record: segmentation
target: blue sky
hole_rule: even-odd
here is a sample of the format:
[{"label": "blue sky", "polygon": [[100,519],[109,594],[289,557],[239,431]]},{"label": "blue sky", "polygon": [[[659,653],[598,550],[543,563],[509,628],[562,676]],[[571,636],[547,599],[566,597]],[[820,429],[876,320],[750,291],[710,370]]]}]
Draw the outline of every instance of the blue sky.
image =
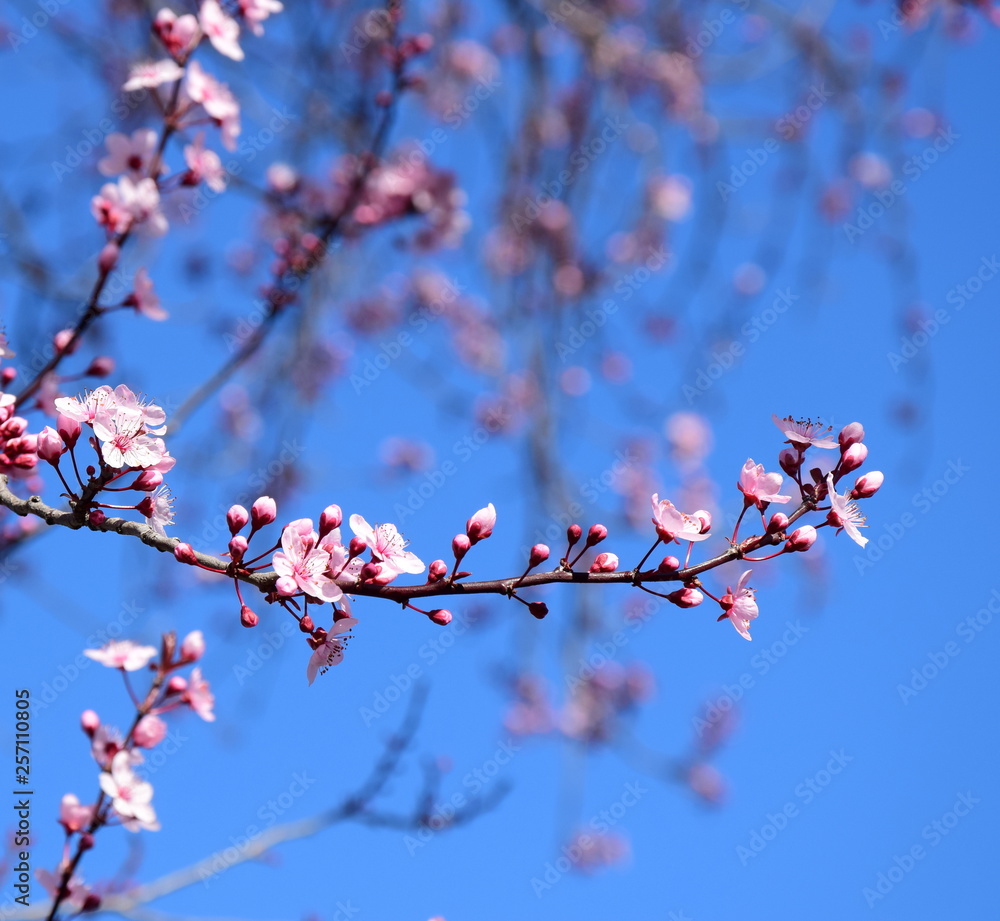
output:
[{"label": "blue sky", "polygon": [[[692,302],[673,348],[644,337],[628,308],[611,317],[595,343],[627,350],[635,368],[627,386],[598,380],[584,397],[559,396],[561,410],[577,419],[560,444],[571,494],[612,465],[623,439],[646,432],[659,439],[666,414],[694,409],[710,418],[716,443],[707,463],[727,508],[738,507],[735,479],[747,455],[772,467],[781,443],[771,412],[865,423],[870,467],[886,473],[885,488],[867,503],[869,550],[821,531],[822,570],[795,556],[759,566],[759,615],[751,645],[702,610],[660,609],[614,653],[619,663],[644,662],[655,676],[656,692],[631,725],[636,739],[664,754],[685,751],[706,702],[738,699],[738,729],[714,762],[730,785],[725,805],[709,810],[682,788],[656,780],[619,749],[581,751],[552,739],[512,737],[502,726],[504,673],[531,665],[561,690],[568,669],[559,652],[569,613],[569,591],[544,593],[553,613],[538,623],[515,603],[463,608],[445,631],[387,604],[358,604],[361,625],[342,665],[307,688],[304,644],[269,610],[257,631],[241,630],[230,589],[205,585],[168,559],[112,535],[51,533],[16,557],[16,575],[4,584],[1,628],[6,687],[29,687],[36,701],[68,674],[73,680],[34,719],[36,865],[52,866],[60,844],[53,816],[63,791],[92,796],[97,774],[76,721],[86,706],[120,726],[130,717],[117,676],[95,665],[72,671],[89,636],[125,618],[131,638],[150,643],[164,630],[204,629],[210,643],[203,667],[216,689],[218,720],[209,726],[190,716],[176,723],[176,747],[152,773],[163,831],[142,836],[138,880],[146,881],[220,851],[274,822],[316,814],[356,788],[406,710],[400,699],[374,720],[368,711],[415,675],[430,688],[425,718],[406,772],[390,784],[385,803],[409,809],[426,759],[448,758],[439,807],[455,795],[511,787],[501,804],[466,827],[415,841],[411,833],[345,824],[281,847],[263,865],[242,865],[156,903],[178,917],[427,919],[593,917],[724,919],[736,911],[778,918],[933,918],[960,907],[974,918],[996,916],[990,844],[997,821],[997,743],[989,704],[1000,633],[1000,592],[989,534],[975,507],[994,487],[997,295],[991,262],[999,257],[994,176],[997,103],[988,91],[999,39],[985,29],[975,43],[951,46],[927,37],[908,93],[943,109],[955,139],[926,169],[899,171],[905,190],[855,243],[836,226],[826,231],[827,272],[815,289],[793,263],[768,276],[758,299],[735,304],[724,333],[713,335],[735,266],[752,259],[778,163],[765,163],[757,180],[741,191],[711,279]],[[418,556],[434,559],[473,510],[492,500],[500,513],[496,534],[471,557],[477,575],[511,574],[521,565],[516,552],[547,522],[523,484],[523,443],[493,436],[470,453],[458,447],[476,425],[436,406],[436,392],[413,384],[442,346],[435,331],[358,397],[337,381],[313,422],[271,420],[255,461],[296,454],[301,489],[281,511],[284,518],[313,516],[332,500],[375,521],[388,520],[421,480],[372,470],[386,435],[420,438],[434,450],[433,471],[452,461],[446,487],[401,524]],[[170,270],[182,253],[245,221],[251,206],[235,197],[214,202],[201,225],[144,254],[175,315],[152,346],[141,321],[122,315],[112,331],[123,377],[169,404],[221,356],[223,322],[244,312],[253,285],[217,273],[193,295]],[[255,489],[239,448],[221,451],[210,411],[169,446],[177,458],[178,534],[198,536],[201,550],[223,549],[211,523],[231,500]],[[4,89],[13,117],[11,174],[26,186],[44,181],[63,139],[50,136],[50,121],[69,114],[91,119],[101,96],[91,83],[71,105],[45,67],[56,48],[44,35],[0,65],[8,75],[21,66],[39,89],[35,100]],[[629,861],[590,876],[558,872],[567,830],[609,816],[631,843]],[[97,241],[82,215],[98,180],[93,167],[44,218],[39,233]],[[490,178],[469,166],[491,135],[474,116],[447,150],[476,203]],[[650,537],[629,530],[610,490],[585,507],[585,520],[608,523],[624,562],[642,556]],[[904,364],[897,301],[910,283],[938,327]],[[613,154],[594,165],[595,235],[615,217],[616,160]],[[106,831],[84,866],[88,878],[113,875],[126,857],[126,832]],[[493,292],[467,251],[441,258],[443,267],[487,301]],[[746,346],[738,361],[693,400],[686,390],[733,340]],[[682,264],[638,294],[644,308],[684,293]],[[905,226],[915,259],[896,271],[887,260],[884,228]],[[593,592],[611,635],[620,626],[627,590]],[[772,115],[762,82],[731,89],[729,103]],[[24,328],[25,294],[8,284],[3,291],[7,331]],[[791,250],[805,247],[813,220],[807,210],[790,217]],[[724,152],[735,165],[759,142],[734,133]],[[711,206],[715,183],[698,174],[694,209]],[[894,407],[909,398],[919,411],[919,425],[902,426]],[[356,344],[356,363],[379,354],[376,339]],[[224,320],[193,338],[214,303]],[[787,311],[769,315],[784,290],[798,295]],[[909,142],[904,155],[926,158],[927,138]],[[739,331],[756,317],[767,331],[755,338]],[[668,490],[678,479],[663,461],[660,479]],[[871,26],[879,16],[872,6],[856,15]],[[404,117],[400,137],[421,131]]]}]

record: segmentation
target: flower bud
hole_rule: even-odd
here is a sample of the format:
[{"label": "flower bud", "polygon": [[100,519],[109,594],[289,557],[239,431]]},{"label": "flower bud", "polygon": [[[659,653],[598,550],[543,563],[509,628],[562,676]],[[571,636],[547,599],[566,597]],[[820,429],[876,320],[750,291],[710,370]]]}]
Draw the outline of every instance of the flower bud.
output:
[{"label": "flower bud", "polygon": [[289,597],[295,595],[298,590],[297,582],[290,576],[280,576],[276,581],[275,586],[275,590],[281,597]]},{"label": "flower bud", "polygon": [[240,619],[241,625],[246,628],[251,628],[256,626],[259,622],[259,617],[253,610],[246,605],[241,605]]},{"label": "flower bud", "polygon": [[262,496],[255,501],[251,509],[251,520],[252,530],[255,531],[263,527],[272,523],[276,520],[276,504],[274,499],[268,496]]},{"label": "flower bud", "polygon": [[151,492],[163,483],[163,475],[159,471],[151,469],[144,469],[136,478],[129,487],[133,490]]},{"label": "flower bud", "polygon": [[447,565],[443,560],[439,559],[432,562],[428,568],[428,582],[439,582],[445,577],[448,571]]},{"label": "flower bud", "polygon": [[173,553],[176,559],[180,562],[191,565],[197,565],[198,561],[197,556],[190,544],[183,542],[179,542],[173,549]]},{"label": "flower bud", "polygon": [[348,546],[350,559],[359,556],[365,552],[368,546],[364,540],[358,537],[353,537],[350,541]]},{"label": "flower bud", "polygon": [[788,516],[780,512],[772,514],[766,526],[766,532],[769,534],[774,534],[785,530],[789,524],[789,520]]},{"label": "flower bud", "polygon": [[840,465],[840,470],[841,474],[846,474],[860,467],[867,458],[868,450],[864,444],[859,442],[852,445],[844,451],[841,458]]},{"label": "flower bud", "polygon": [[594,573],[610,573],[617,570],[619,563],[619,559],[617,555],[613,553],[599,553],[589,568],[589,572]]},{"label": "flower bud", "polygon": [[550,553],[550,549],[547,545],[539,543],[534,545],[531,549],[529,557],[529,568],[533,568],[548,560]]},{"label": "flower bud", "polygon": [[4,368],[0,372],[0,388],[4,389],[17,377],[17,369],[9,366]]},{"label": "flower bud", "polygon": [[466,533],[472,544],[491,536],[496,523],[496,510],[491,502],[486,507],[479,510],[466,522]]},{"label": "flower bud", "polygon": [[572,524],[567,529],[567,538],[570,549],[582,538],[582,527],[578,524]]},{"label": "flower bud", "polygon": [[74,334],[72,329],[63,329],[55,334],[53,338],[53,347],[58,353],[71,354],[76,351],[80,341],[79,337],[74,339]]},{"label": "flower bud", "polygon": [[315,628],[315,623],[310,615],[303,615],[299,622],[299,628],[302,633],[312,633]]},{"label": "flower bud", "polygon": [[337,504],[331,504],[324,509],[320,516],[318,533],[321,538],[325,536],[332,531],[340,527],[343,519],[342,509]]},{"label": "flower bud", "polygon": [[382,568],[380,564],[373,561],[365,562],[359,574],[360,581],[370,581],[375,579],[381,574]]},{"label": "flower bud", "polygon": [[107,274],[113,269],[117,262],[120,254],[120,247],[111,241],[104,246],[99,255],[98,260],[98,265],[99,269],[102,274]]},{"label": "flower bud", "polygon": [[601,524],[595,524],[590,527],[587,538],[586,546],[593,546],[601,542],[607,538],[608,534],[607,528]]},{"label": "flower bud", "polygon": [[91,709],[86,709],[81,715],[81,727],[88,736],[92,736],[100,726],[100,720],[96,712]]},{"label": "flower bud", "polygon": [[703,595],[699,590],[692,588],[686,587],[667,594],[667,599],[677,606],[684,608],[688,608],[700,605],[704,599]]},{"label": "flower bud", "polygon": [[548,609],[545,603],[536,601],[528,604],[529,612],[537,619],[543,619],[548,613]]},{"label": "flower bud", "polygon": [[783,549],[788,552],[807,551],[815,542],[817,538],[817,533],[815,527],[808,525],[796,529],[788,538]]},{"label": "flower bud", "polygon": [[245,536],[239,535],[235,535],[229,542],[228,547],[231,559],[235,562],[242,560],[248,548],[248,542]]},{"label": "flower bud", "polygon": [[107,377],[114,373],[115,367],[115,362],[113,358],[109,356],[95,356],[84,373],[85,375],[100,378]]},{"label": "flower bud", "polygon": [[81,433],[81,423],[78,421],[67,416],[60,414],[57,418],[57,423],[56,427],[60,436],[67,447],[74,447]]},{"label": "flower bud", "polygon": [[88,520],[91,525],[98,527],[104,524],[107,518],[107,517],[103,510],[99,509],[92,509],[88,516]]},{"label": "flower bud", "polygon": [[199,660],[204,653],[205,645],[203,634],[201,630],[195,630],[187,634],[182,642],[180,650],[181,660],[183,663],[188,664]]},{"label": "flower bud", "polygon": [[446,626],[451,623],[453,617],[451,612],[446,609],[434,609],[427,614],[428,618],[433,622],[441,626]]},{"label": "flower bud", "polygon": [[168,695],[175,695],[184,693],[187,689],[188,685],[186,679],[178,675],[176,675],[171,677],[167,684],[166,691]]},{"label": "flower bud", "polygon": [[234,504],[229,509],[226,516],[227,522],[231,535],[235,536],[246,525],[249,520],[249,514],[243,505]]},{"label": "flower bud", "polygon": [[464,534],[459,534],[454,537],[452,543],[452,548],[454,556],[457,561],[461,560],[469,550],[472,542],[468,536]]},{"label": "flower bud", "polygon": [[156,715],[146,714],[137,723],[133,731],[133,741],[139,748],[153,748],[165,738],[167,730],[166,723]]},{"label": "flower bud", "polygon": [[59,457],[66,451],[63,440],[57,431],[50,426],[45,426],[37,438],[37,455],[43,460],[57,467]]},{"label": "flower bud", "polygon": [[854,488],[851,493],[851,498],[856,499],[868,498],[874,495],[881,487],[885,478],[881,471],[871,471],[859,477],[856,482]]},{"label": "flower bud", "polygon": [[853,445],[862,441],[865,434],[863,426],[857,422],[852,422],[844,427],[840,432],[838,436],[838,440],[842,451],[845,451]]},{"label": "flower bud", "polygon": [[783,471],[790,476],[796,477],[802,458],[799,453],[791,449],[783,449],[779,454],[778,461]]},{"label": "flower bud", "polygon": [[678,558],[674,556],[665,556],[657,566],[657,573],[667,573],[677,571],[680,567],[680,562]]}]

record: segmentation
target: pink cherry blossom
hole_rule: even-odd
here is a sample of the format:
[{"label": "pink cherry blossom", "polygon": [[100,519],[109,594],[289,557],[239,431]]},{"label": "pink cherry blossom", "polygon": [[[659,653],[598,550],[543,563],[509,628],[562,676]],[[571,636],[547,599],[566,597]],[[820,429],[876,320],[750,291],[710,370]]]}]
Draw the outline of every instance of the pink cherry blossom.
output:
[{"label": "pink cherry blossom", "polygon": [[406,543],[393,524],[381,524],[374,528],[360,515],[355,514],[349,519],[351,528],[355,535],[366,542],[373,558],[383,563],[397,574],[407,573],[417,574],[425,571],[425,564],[413,553],[405,549]]},{"label": "pink cherry blossom", "polygon": [[755,590],[746,585],[753,570],[747,570],[741,576],[735,589],[727,588],[727,593],[732,599],[732,603],[727,612],[727,616],[739,634],[749,641],[752,639],[749,630],[751,621],[758,616],[758,608],[755,598]]},{"label": "pink cherry blossom", "polygon": [[149,235],[158,236],[166,232],[168,226],[166,219],[159,209],[160,201],[159,191],[153,179],[147,178],[134,180],[128,176],[122,176],[116,184],[105,184],[98,195],[91,200],[91,211],[99,224],[115,234],[122,234],[134,225],[139,227]]},{"label": "pink cherry blossom", "polygon": [[107,769],[115,755],[123,749],[124,742],[120,732],[117,728],[101,723],[94,732],[91,742],[91,754],[97,764],[103,769]]},{"label": "pink cherry blossom", "polygon": [[234,150],[236,146],[236,139],[240,132],[239,106],[228,87],[204,72],[196,60],[187,67],[185,82],[185,90],[188,96],[193,102],[201,104],[209,116],[220,125],[223,144],[227,149]]},{"label": "pink cherry blossom", "polygon": [[68,832],[75,832],[88,827],[93,819],[94,813],[93,805],[87,806],[81,805],[75,794],[65,794],[62,798],[59,811],[59,821]]},{"label": "pink cherry blossom", "polygon": [[349,549],[342,543],[340,527],[330,530],[320,541],[320,547],[329,554],[329,561],[326,573],[343,587],[356,583],[359,574],[364,564],[358,556],[351,559]]},{"label": "pink cherry blossom", "polygon": [[216,717],[213,711],[214,703],[214,696],[211,692],[209,682],[203,678],[200,667],[196,667],[192,671],[186,688],[181,699],[190,706],[199,717],[208,722],[214,721]]},{"label": "pink cherry blossom", "polygon": [[171,83],[180,79],[184,73],[183,69],[174,61],[170,59],[164,59],[159,61],[138,63],[131,68],[129,78],[122,87],[125,92],[130,92],[142,89],[151,89],[166,83]]},{"label": "pink cherry blossom", "polygon": [[146,714],[141,718],[133,731],[133,740],[136,745],[142,748],[153,748],[166,737],[167,727],[165,722],[154,714]]},{"label": "pink cherry blossom", "polygon": [[218,0],[203,0],[198,17],[201,29],[217,51],[225,56],[238,61],[243,60],[245,55],[238,42],[239,34],[239,24],[223,10]]},{"label": "pink cherry blossom", "polygon": [[702,541],[710,536],[709,530],[702,531],[706,523],[710,526],[710,520],[697,517],[699,513],[689,515],[679,511],[669,500],[659,500],[658,494],[653,494],[651,498],[653,510],[653,516],[652,520],[657,529],[657,533],[665,540],[690,541]]},{"label": "pink cherry blossom", "polygon": [[204,147],[204,132],[199,132],[195,137],[193,144],[184,147],[184,157],[189,169],[189,178],[190,184],[195,185],[203,181],[214,191],[221,193],[226,190],[226,182],[228,174],[222,165],[220,157],[213,151]]},{"label": "pink cherry blossom", "polygon": [[98,416],[93,423],[94,432],[100,440],[102,456],[107,464],[116,469],[127,467],[146,467],[155,464],[162,458],[164,451],[162,440],[153,438],[146,434],[141,421],[129,414],[117,413]]},{"label": "pink cherry blossom", "polygon": [[358,622],[356,618],[346,617],[336,621],[327,633],[325,640],[313,653],[307,666],[307,678],[310,685],[314,682],[317,674],[322,674],[342,661],[346,644],[344,634],[348,633]]},{"label": "pink cherry blossom", "polygon": [[109,154],[98,161],[98,170],[105,176],[115,176],[125,173],[135,180],[141,179],[151,162],[157,150],[158,136],[152,129],[144,128],[133,132],[130,137],[118,132],[109,134],[104,140]]},{"label": "pink cherry blossom", "polygon": [[205,643],[203,634],[201,630],[196,630],[187,634],[182,642],[180,649],[181,657],[182,661],[188,663],[197,661],[203,656],[205,649]]},{"label": "pink cherry blossom", "polygon": [[84,655],[101,664],[111,668],[119,668],[125,671],[134,671],[144,668],[158,652],[153,646],[141,646],[129,640],[112,640],[99,649],[84,649]]},{"label": "pink cherry blossom", "polygon": [[741,471],[738,486],[747,499],[755,503],[758,509],[763,509],[765,505],[772,502],[781,503],[790,502],[791,496],[777,494],[783,481],[783,476],[778,473],[766,473],[763,464],[755,464],[752,458],[748,458]]},{"label": "pink cherry blossom", "polygon": [[342,598],[342,591],[326,572],[331,558],[329,552],[319,545],[318,534],[313,530],[311,519],[298,519],[286,525],[282,532],[281,542],[282,550],[275,553],[272,562],[275,570],[279,576],[294,580],[298,589],[310,596],[325,602],[336,602]]},{"label": "pink cherry blossom", "polygon": [[836,439],[827,436],[832,430],[832,426],[823,427],[821,423],[815,423],[810,420],[795,420],[791,415],[783,419],[773,413],[772,418],[777,427],[781,430],[789,442],[804,449],[810,445],[821,448],[833,448],[838,446]]},{"label": "pink cherry blossom", "polygon": [[163,8],[156,15],[153,25],[154,30],[172,57],[179,59],[185,57],[192,47],[195,39],[199,32],[198,20],[191,14],[186,14],[179,16],[169,9]]},{"label": "pink cherry blossom", "polygon": [[166,415],[162,407],[138,396],[125,384],[120,384],[114,390],[114,405],[116,414],[127,414],[140,420],[143,426],[152,434],[161,435],[166,431],[165,423]]},{"label": "pink cherry blossom", "polygon": [[71,397],[58,398],[54,401],[56,409],[63,415],[79,423],[92,423],[100,412],[113,408],[116,404],[114,392],[110,386],[102,385],[92,391],[87,392],[83,400]]},{"label": "pink cherry blossom", "polygon": [[133,282],[133,293],[126,299],[126,303],[134,307],[136,312],[154,321],[161,321],[167,319],[168,313],[162,307],[159,299],[155,292],[153,284],[145,268],[141,267],[136,271]]},{"label": "pink cherry blossom", "polygon": [[827,517],[829,522],[837,528],[837,534],[842,530],[862,548],[866,546],[868,539],[862,536],[857,527],[867,526],[865,517],[855,503],[850,500],[850,492],[849,488],[842,496],[836,493],[832,473],[827,475],[828,496],[832,507]]},{"label": "pink cherry blossom", "polygon": [[152,501],[152,514],[146,517],[146,524],[161,536],[166,537],[165,527],[172,525],[174,521],[174,514],[172,506],[173,498],[168,487],[161,486],[152,492],[150,497]]},{"label": "pink cherry blossom", "polygon": [[123,821],[123,825],[130,831],[137,831],[141,828],[154,831],[160,828],[155,811],[151,803],[153,792],[151,784],[142,780],[134,773],[130,753],[122,750],[113,757],[110,772],[102,772],[99,778],[101,789],[112,801],[112,808]]},{"label": "pink cherry blossom", "polygon": [[272,14],[280,13],[283,9],[283,4],[277,0],[239,0],[240,10],[249,28],[255,35],[259,36],[263,34],[263,27],[259,24],[264,21]]}]

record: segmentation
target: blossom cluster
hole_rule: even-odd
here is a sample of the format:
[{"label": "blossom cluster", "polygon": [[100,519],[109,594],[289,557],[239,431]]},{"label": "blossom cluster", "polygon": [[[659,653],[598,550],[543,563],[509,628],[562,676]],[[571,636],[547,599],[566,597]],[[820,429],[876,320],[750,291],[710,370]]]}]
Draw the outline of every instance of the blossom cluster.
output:
[{"label": "blossom cluster", "polygon": [[[160,826],[152,800],[154,787],[143,777],[144,751],[153,749],[167,737],[167,725],[162,716],[186,707],[206,721],[214,721],[214,698],[199,666],[193,668],[187,679],[176,672],[201,660],[205,647],[202,631],[193,631],[177,646],[174,634],[164,635],[158,662],[158,649],[125,640],[111,641],[101,648],[83,650],[87,657],[109,668],[117,669],[124,675],[148,669],[154,672],[153,685],[140,703],[133,695],[138,711],[130,731],[123,735],[117,728],[102,721],[95,711],[88,709],[81,714],[81,728],[90,741],[91,754],[100,770],[98,777],[99,792],[93,804],[83,804],[73,792],[63,795],[58,816],[65,835],[64,856],[55,873],[42,868],[35,873],[54,901],[56,909],[62,901],[77,911],[92,911],[100,908],[100,897],[75,872],[80,855],[94,846],[94,836],[100,828],[118,824],[131,832],[159,830]],[[75,844],[77,857],[69,857]]]}]

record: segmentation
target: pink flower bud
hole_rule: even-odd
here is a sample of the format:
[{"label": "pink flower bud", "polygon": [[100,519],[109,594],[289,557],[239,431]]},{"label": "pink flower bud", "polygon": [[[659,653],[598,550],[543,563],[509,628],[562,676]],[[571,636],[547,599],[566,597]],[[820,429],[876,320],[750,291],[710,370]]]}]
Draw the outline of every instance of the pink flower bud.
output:
[{"label": "pink flower bud", "polygon": [[795,451],[791,449],[783,449],[779,454],[778,460],[779,464],[784,472],[792,477],[796,476],[802,457]]},{"label": "pink flower bud", "polygon": [[101,273],[106,274],[110,272],[116,264],[120,254],[120,247],[111,241],[104,246],[99,255],[98,260],[98,266]]},{"label": "pink flower bud", "polygon": [[262,496],[255,501],[251,509],[251,520],[252,530],[255,531],[263,527],[272,523],[276,520],[276,504],[274,499],[268,496]]},{"label": "pink flower bud", "polygon": [[774,534],[785,530],[789,524],[789,520],[788,516],[780,512],[775,512],[770,518],[766,527],[767,534]]},{"label": "pink flower bud", "polygon": [[599,553],[591,565],[589,571],[592,573],[610,573],[616,571],[619,564],[619,560],[617,555],[613,553]]},{"label": "pink flower bud", "polygon": [[57,418],[57,430],[64,443],[69,447],[74,447],[81,433],[81,422],[61,414]]},{"label": "pink flower bud", "polygon": [[349,554],[351,558],[359,556],[367,550],[367,543],[362,539],[358,537],[353,537],[349,543]]},{"label": "pink flower bud", "polygon": [[198,561],[196,553],[189,543],[179,542],[173,549],[173,554],[178,561],[189,565],[197,565]]},{"label": "pink flower bud", "polygon": [[680,562],[678,558],[674,556],[666,556],[661,561],[657,567],[657,572],[664,573],[674,572],[680,568]]},{"label": "pink flower bud", "polygon": [[448,567],[444,560],[439,559],[432,562],[428,568],[428,582],[437,582],[442,580],[448,572]]},{"label": "pink flower bud", "polygon": [[156,715],[147,714],[139,720],[133,732],[133,739],[136,745],[142,748],[153,748],[165,738],[167,730],[166,723]]},{"label": "pink flower bud", "polygon": [[859,477],[856,482],[851,494],[851,498],[856,499],[868,498],[874,495],[881,487],[885,478],[881,471],[871,471]]},{"label": "pink flower bud", "polygon": [[235,561],[239,561],[243,559],[248,548],[248,542],[245,536],[239,535],[235,535],[229,542],[228,547],[231,559]]},{"label": "pink flower bud", "polygon": [[53,338],[53,347],[57,352],[63,353],[72,342],[72,347],[64,354],[71,354],[76,351],[80,340],[78,338],[74,340],[73,335],[73,330],[69,329],[64,329],[55,334]]},{"label": "pink flower bud", "polygon": [[246,525],[249,520],[249,514],[243,505],[234,504],[229,509],[226,516],[228,525],[231,535],[236,535]]},{"label": "pink flower bud", "polygon": [[201,630],[195,630],[187,634],[181,645],[181,661],[187,664],[197,661],[204,655],[205,645],[203,634]]},{"label": "pink flower bud", "polygon": [[601,524],[595,524],[590,527],[587,538],[586,546],[593,546],[601,542],[607,538],[608,534],[607,528]]},{"label": "pink flower bud", "polygon": [[163,475],[158,471],[151,469],[144,469],[136,478],[131,485],[130,488],[134,490],[150,492],[154,490],[163,483]]},{"label": "pink flower bud", "polygon": [[91,525],[98,527],[104,524],[107,518],[107,517],[103,510],[99,509],[92,509],[88,516],[88,520]]},{"label": "pink flower bud", "polygon": [[496,510],[491,502],[486,507],[479,510],[466,522],[466,533],[471,543],[474,544],[492,535],[496,522]]},{"label": "pink flower bud", "polygon": [[469,550],[472,542],[468,536],[463,534],[459,534],[454,537],[452,543],[452,549],[456,560],[461,560]]},{"label": "pink flower bud", "polygon": [[668,594],[666,598],[676,605],[683,608],[689,608],[699,605],[703,602],[704,598],[703,594],[696,589],[686,587]]},{"label": "pink flower bud", "polygon": [[432,622],[441,626],[446,626],[451,623],[453,617],[451,612],[446,609],[434,609],[427,614],[427,615]]},{"label": "pink flower bud", "polygon": [[808,525],[796,529],[788,538],[783,549],[788,552],[807,551],[815,542],[817,538],[817,533],[815,527]]},{"label": "pink flower bud", "polygon": [[535,601],[537,602],[532,602],[528,605],[530,613],[537,619],[543,619],[548,613],[548,609],[545,603]]},{"label": "pink flower bud", "polygon": [[290,576],[280,576],[276,581],[275,590],[281,597],[289,597],[295,595],[298,590],[297,582]]},{"label": "pink flower bud", "polygon": [[0,387],[5,388],[17,377],[17,370],[14,368],[9,366],[0,370]]},{"label": "pink flower bud", "polygon": [[91,709],[86,709],[81,715],[81,726],[83,730],[88,736],[92,736],[100,726],[100,721],[99,717],[95,711]]},{"label": "pink flower bud", "polygon": [[311,616],[307,615],[303,615],[299,622],[299,628],[302,633],[312,633],[315,628],[315,624]]},{"label": "pink flower bud", "polygon": [[582,527],[578,524],[572,524],[567,529],[567,538],[570,549],[582,538]]},{"label": "pink flower bud", "polygon": [[373,561],[369,561],[364,564],[359,574],[360,581],[371,581],[377,579],[382,572],[382,568],[380,564]]},{"label": "pink flower bud", "polygon": [[321,538],[325,536],[332,531],[340,527],[343,519],[342,509],[337,504],[331,504],[324,509],[320,516],[318,533]]},{"label": "pink flower bud", "polygon": [[242,626],[248,628],[255,627],[259,622],[259,617],[255,612],[246,605],[241,605],[240,620]]},{"label": "pink flower bud", "polygon": [[188,684],[185,678],[176,674],[169,679],[166,690],[168,695],[173,695],[182,694],[187,690]]},{"label": "pink flower bud", "polygon": [[840,432],[838,436],[838,440],[842,451],[863,440],[865,434],[863,426],[857,422],[852,422],[844,427]]},{"label": "pink flower bud", "polygon": [[841,474],[846,474],[860,467],[867,458],[868,450],[864,444],[859,442],[852,445],[844,451],[841,458],[840,467]]},{"label": "pink flower bud", "polygon": [[58,459],[66,449],[62,438],[57,431],[50,426],[45,426],[37,438],[37,452],[39,457],[54,466],[58,466]]},{"label": "pink flower bud", "polygon": [[551,551],[547,545],[539,543],[534,545],[531,549],[529,557],[529,568],[533,568],[548,560]]},{"label": "pink flower bud", "polygon": [[85,371],[85,375],[100,378],[108,377],[113,374],[116,366],[113,358],[109,356],[96,356]]}]

